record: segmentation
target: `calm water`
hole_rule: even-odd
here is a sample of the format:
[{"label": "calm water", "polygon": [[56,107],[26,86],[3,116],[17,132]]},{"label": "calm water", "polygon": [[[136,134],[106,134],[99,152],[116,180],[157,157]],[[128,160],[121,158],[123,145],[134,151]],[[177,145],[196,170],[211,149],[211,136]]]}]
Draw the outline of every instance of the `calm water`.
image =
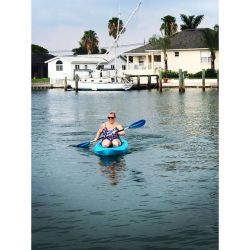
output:
[{"label": "calm water", "polygon": [[[200,89],[187,89],[185,94],[179,94],[178,89],[166,90],[161,94],[155,90],[150,91],[110,92],[65,92],[61,90],[53,90],[32,92],[32,249],[54,250],[101,249],[177,249],[203,250],[218,249],[218,91],[211,89],[204,92]],[[117,112],[119,122],[125,126],[141,119],[146,119],[146,127],[126,130],[126,137],[129,143],[129,153],[123,156],[114,158],[101,158],[93,154],[90,148],[85,150],[69,146],[70,145],[92,140],[101,122],[105,121],[108,112],[113,110]]]}]

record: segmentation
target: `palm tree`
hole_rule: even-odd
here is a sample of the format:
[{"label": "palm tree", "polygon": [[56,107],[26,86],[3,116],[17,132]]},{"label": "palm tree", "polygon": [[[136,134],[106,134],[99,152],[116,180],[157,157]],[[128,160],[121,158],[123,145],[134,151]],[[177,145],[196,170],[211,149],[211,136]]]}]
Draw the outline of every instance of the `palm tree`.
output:
[{"label": "palm tree", "polygon": [[204,31],[204,35],[206,43],[211,53],[211,69],[214,70],[215,70],[215,62],[216,56],[215,51],[219,49],[219,25],[215,25],[213,30],[209,29],[205,29]]},{"label": "palm tree", "polygon": [[167,49],[168,49],[170,45],[170,41],[169,37],[176,33],[178,28],[175,17],[168,15],[169,16],[165,16],[162,18],[160,19],[164,22],[161,25],[160,30],[162,34],[162,37],[155,35],[154,35],[149,39],[149,43],[155,48],[163,51],[164,61],[164,66],[165,70],[168,70],[168,66]]},{"label": "palm tree", "polygon": [[114,17],[108,21],[108,31],[110,36],[112,36],[115,40],[115,81],[117,81],[117,52],[118,42],[117,37],[118,37],[120,33],[124,33],[125,31],[124,25],[122,20],[121,19],[117,17]]},{"label": "palm tree", "polygon": [[159,36],[153,35],[149,40],[149,42],[155,49],[159,49],[163,51],[164,59],[165,70],[168,70],[168,65],[167,54],[167,50],[169,47],[170,43],[170,39],[166,36],[161,37]]},{"label": "palm tree", "polygon": [[184,14],[181,14],[180,16],[182,21],[183,21],[184,24],[181,25],[181,30],[192,29],[196,29],[199,25],[203,19],[204,17],[204,15],[199,15],[195,17],[195,15],[188,16]]},{"label": "palm tree", "polygon": [[90,54],[91,54],[98,50],[98,45],[99,41],[96,32],[92,30],[87,30],[89,31],[85,31],[83,36],[80,42],[81,46],[87,50],[89,55]]},{"label": "palm tree", "polygon": [[73,55],[78,55],[87,54],[88,52],[85,47],[82,46],[81,41],[79,43],[79,47],[77,48],[72,49]]},{"label": "palm tree", "polygon": [[[114,17],[108,21],[108,27],[109,35],[113,37],[115,39],[116,39],[119,32],[123,29],[123,30],[122,33],[126,32],[124,31],[126,30],[122,28],[124,27],[123,21],[117,17]],[[118,27],[119,24],[119,29]],[[118,33],[117,31],[118,29]]]},{"label": "palm tree", "polygon": [[163,21],[163,22],[160,28],[160,30],[163,36],[170,36],[176,33],[178,28],[178,24],[177,26],[175,17],[169,15],[167,16],[166,16],[160,19]]}]

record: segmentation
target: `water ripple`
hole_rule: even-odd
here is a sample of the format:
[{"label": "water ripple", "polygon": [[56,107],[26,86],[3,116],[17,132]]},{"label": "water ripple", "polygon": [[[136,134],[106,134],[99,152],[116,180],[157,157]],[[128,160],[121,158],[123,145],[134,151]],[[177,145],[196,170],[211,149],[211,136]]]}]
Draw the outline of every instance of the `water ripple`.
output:
[{"label": "water ripple", "polygon": [[[218,249],[218,117],[218,92],[213,90],[200,91],[200,89],[189,89],[181,96],[177,90],[171,89],[160,94],[156,91],[106,92],[66,92],[58,90],[32,92],[32,249],[43,250],[124,249],[184,249],[199,250]],[[124,126],[140,119],[146,119],[146,127],[126,130],[126,137],[129,143],[129,153],[120,157],[105,158],[94,155],[92,151],[94,143],[88,148],[84,149],[69,146],[92,140],[100,124],[106,120],[107,114],[111,110],[117,110],[118,119]]]}]

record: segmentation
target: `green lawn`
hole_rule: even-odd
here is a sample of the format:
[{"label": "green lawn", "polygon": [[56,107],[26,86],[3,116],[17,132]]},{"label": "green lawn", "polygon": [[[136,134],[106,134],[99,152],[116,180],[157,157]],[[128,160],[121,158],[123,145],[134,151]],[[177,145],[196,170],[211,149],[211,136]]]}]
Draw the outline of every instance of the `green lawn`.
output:
[{"label": "green lawn", "polygon": [[50,79],[48,78],[33,78],[32,81],[32,83],[49,83],[50,81]]}]

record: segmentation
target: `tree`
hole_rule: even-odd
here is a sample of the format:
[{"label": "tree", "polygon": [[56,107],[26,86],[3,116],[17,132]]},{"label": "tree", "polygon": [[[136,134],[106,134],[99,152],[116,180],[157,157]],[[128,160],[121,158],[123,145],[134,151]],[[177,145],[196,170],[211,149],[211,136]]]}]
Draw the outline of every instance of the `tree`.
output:
[{"label": "tree", "polygon": [[204,35],[206,43],[211,53],[211,69],[214,70],[215,70],[215,66],[216,52],[219,48],[219,25],[215,25],[213,30],[210,29],[206,29],[202,32],[204,32]]},{"label": "tree", "polygon": [[170,37],[177,32],[178,26],[176,23],[176,21],[175,17],[168,15],[169,16],[165,16],[162,18],[160,19],[164,22],[161,25],[160,30],[162,34],[162,37],[155,35],[154,35],[149,39],[149,43],[155,48],[163,51],[164,61],[164,66],[165,70],[168,70],[168,66],[167,49],[169,48],[170,44]]},{"label": "tree", "polygon": [[204,15],[199,15],[195,17],[195,15],[188,16],[184,14],[181,14],[180,16],[182,21],[183,21],[184,24],[181,25],[181,30],[192,29],[196,29],[199,25],[203,19],[204,17]]},{"label": "tree", "polygon": [[[117,29],[119,34],[119,32],[123,29],[124,25],[122,20],[117,17],[114,17],[108,21],[108,31],[110,36],[111,36],[115,39],[116,39],[118,34],[117,33]],[[123,33],[125,32],[125,28],[122,32]],[[118,26],[118,22],[119,24],[119,29]]]},{"label": "tree", "polygon": [[177,26],[175,17],[169,15],[167,16],[166,16],[160,19],[163,21],[163,22],[160,28],[160,30],[163,36],[170,36],[176,33],[178,29],[178,24]]},{"label": "tree", "polygon": [[81,55],[89,53],[88,52],[85,48],[81,46],[81,42],[80,44],[79,42],[80,46],[81,47],[72,49],[73,55]]},{"label": "tree", "polygon": [[48,50],[38,45],[32,44],[31,46],[32,54],[43,55],[48,54],[49,52]]},{"label": "tree", "polygon": [[170,44],[170,40],[169,37],[165,36],[161,37],[156,35],[154,35],[149,39],[149,43],[156,49],[162,50],[163,51],[164,59],[165,70],[168,70],[167,51],[167,48],[168,50]]},{"label": "tree", "polygon": [[[80,42],[79,41],[80,47],[72,49],[73,55],[81,55],[88,54],[88,52],[86,48],[82,46]],[[98,53],[102,54],[103,53],[99,52],[99,48],[97,47],[96,46],[92,52],[94,54],[98,54]]]},{"label": "tree", "polygon": [[81,39],[80,44],[82,48],[87,50],[88,54],[91,54],[97,52],[95,51],[99,51],[98,47],[99,41],[96,32],[92,30],[87,30],[89,31],[85,31],[83,37]]}]

